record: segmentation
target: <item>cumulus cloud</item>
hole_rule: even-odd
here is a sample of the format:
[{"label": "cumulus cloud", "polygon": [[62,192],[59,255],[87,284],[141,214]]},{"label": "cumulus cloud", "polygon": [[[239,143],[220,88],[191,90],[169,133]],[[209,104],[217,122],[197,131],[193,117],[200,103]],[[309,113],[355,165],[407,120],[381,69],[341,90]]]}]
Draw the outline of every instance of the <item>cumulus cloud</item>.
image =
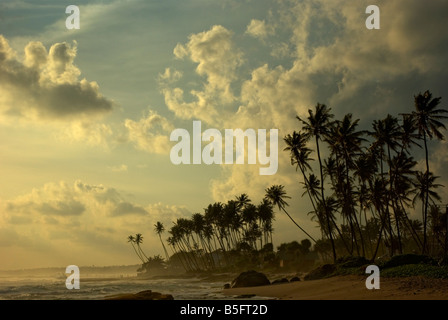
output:
[{"label": "cumulus cloud", "polygon": [[152,110],[149,110],[148,115],[140,120],[136,121],[129,119],[125,119],[124,125],[127,130],[129,141],[133,142],[138,149],[157,154],[168,154],[171,146],[169,138],[171,131],[174,130],[174,126],[164,117]]},{"label": "cumulus cloud", "polygon": [[[120,191],[112,187],[99,184],[91,184],[78,180],[73,183],[60,182],[56,183],[48,183],[27,193],[7,201],[0,201],[0,220],[2,224],[0,235],[14,235],[18,236],[0,243],[3,254],[7,248],[17,247],[28,248],[38,248],[45,251],[47,255],[61,259],[66,255],[67,246],[70,250],[69,260],[86,263],[93,260],[84,260],[84,256],[89,259],[93,256],[100,260],[108,257],[114,256],[121,259],[128,254],[132,260],[132,248],[125,242],[128,234],[143,233],[145,238],[145,242],[154,243],[160,243],[153,231],[153,225],[160,220],[168,229],[177,218],[192,215],[185,207],[165,204],[159,202],[142,205],[131,200]],[[160,252],[159,247],[149,246],[148,254],[155,254]]]},{"label": "cumulus cloud", "polygon": [[[201,90],[193,89],[189,92],[193,99],[189,102],[184,95],[184,90],[178,87],[172,88],[161,83],[161,90],[165,98],[165,103],[168,108],[175,113],[176,117],[184,119],[190,119],[194,118],[199,119],[211,124],[219,123],[223,113],[226,112],[226,107],[231,106],[236,99],[230,85],[237,79],[237,69],[243,62],[243,57],[241,52],[235,45],[232,39],[233,32],[219,25],[215,25],[210,30],[190,35],[189,40],[186,44],[177,44],[173,51],[176,58],[181,59],[189,58],[196,66],[195,70],[198,75],[206,79],[206,81]],[[168,77],[166,69],[164,74],[160,75],[158,79]],[[221,117],[217,116],[221,113]]]},{"label": "cumulus cloud", "polygon": [[127,200],[116,189],[100,185],[90,185],[78,180],[71,186],[65,182],[55,183],[47,183],[43,187],[34,189],[28,194],[20,196],[13,200],[6,201],[4,210],[12,214],[17,214],[23,218],[28,216],[30,222],[35,218],[39,219],[46,215],[55,217],[57,216],[61,217],[80,216],[87,213],[96,212],[104,216],[119,216],[131,214],[147,214],[144,208]]},{"label": "cumulus cloud", "polygon": [[113,131],[111,125],[99,122],[89,121],[71,121],[68,125],[64,126],[60,133],[58,131],[58,138],[63,141],[76,142],[81,142],[91,146],[102,146],[107,148],[109,146],[110,140],[113,136]]},{"label": "cumulus cloud", "polygon": [[[362,117],[366,124],[374,118],[383,117],[389,112],[398,113],[412,111],[414,88],[425,90],[428,83],[436,84],[441,91],[446,76],[446,59],[448,32],[448,21],[440,15],[448,9],[447,3],[442,1],[429,5],[418,0],[381,3],[381,30],[368,30],[365,25],[367,3],[363,2],[348,6],[344,1],[282,1],[269,18],[269,24],[263,20],[251,19],[245,32],[249,35],[262,39],[263,43],[271,47],[271,56],[278,58],[287,58],[288,64],[267,62],[254,66],[248,76],[239,72],[243,54],[232,57],[233,63],[228,63],[214,48],[227,48],[235,45],[230,36],[231,32],[224,27],[216,26],[209,30],[190,36],[187,44],[178,44],[173,51],[177,59],[188,59],[196,64],[196,73],[208,80],[202,89],[189,92],[193,99],[189,101],[184,87],[167,88],[163,90],[167,107],[179,117],[185,119],[197,118],[220,128],[280,128],[279,138],[299,128],[295,115],[303,116],[319,102],[329,105],[339,118],[348,111],[354,113],[354,117]],[[258,189],[264,184],[257,174],[256,166],[223,166],[222,177],[213,180],[211,191],[215,200],[227,199],[240,191]],[[226,103],[210,94],[209,88],[225,88],[229,83],[234,88],[232,100],[238,104],[237,108],[225,108]],[[297,181],[290,181],[284,177],[292,173],[288,158],[279,157],[279,172],[275,178],[291,187],[297,185]],[[432,23],[416,23],[421,16],[432,17]],[[268,36],[275,32],[282,35],[278,40]],[[284,34],[289,36],[289,41],[285,42]],[[239,76],[240,80],[246,77],[244,81],[232,80]],[[271,39],[275,45],[266,42]]]},{"label": "cumulus cloud", "polygon": [[248,26],[247,25],[246,33],[253,37],[263,40],[269,35],[273,34],[274,32],[273,28],[268,26],[264,20],[262,20],[252,19]]},{"label": "cumulus cloud", "polygon": [[170,68],[166,68],[164,72],[158,75],[158,80],[160,84],[169,84],[177,81],[182,78],[182,72]]},{"label": "cumulus cloud", "polygon": [[94,81],[89,82],[85,79],[79,79],[81,72],[74,62],[76,56],[77,46],[76,41],[71,45],[67,43],[57,43],[51,46],[48,52],[41,42],[29,42],[24,49],[25,57],[23,61],[18,60],[14,52],[9,45],[7,39],[0,34],[0,110],[4,115],[17,116],[33,120],[46,119],[60,119],[69,120],[74,117],[82,118],[105,114],[112,109],[114,103],[100,94],[98,83]]}]

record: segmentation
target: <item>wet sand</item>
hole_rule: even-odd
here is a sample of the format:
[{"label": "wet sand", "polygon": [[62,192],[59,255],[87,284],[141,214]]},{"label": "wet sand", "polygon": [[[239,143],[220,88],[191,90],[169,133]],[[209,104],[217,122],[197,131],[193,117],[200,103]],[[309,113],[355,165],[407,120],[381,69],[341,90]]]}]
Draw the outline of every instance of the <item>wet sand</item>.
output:
[{"label": "wet sand", "polygon": [[339,276],[326,279],[304,281],[255,287],[236,288],[223,290],[222,293],[226,295],[254,295],[262,297],[271,297],[275,299],[288,300],[448,300],[448,280],[436,279],[431,279],[423,277],[391,278],[380,278],[380,289],[367,289],[365,283],[367,277],[350,275],[351,276]]}]

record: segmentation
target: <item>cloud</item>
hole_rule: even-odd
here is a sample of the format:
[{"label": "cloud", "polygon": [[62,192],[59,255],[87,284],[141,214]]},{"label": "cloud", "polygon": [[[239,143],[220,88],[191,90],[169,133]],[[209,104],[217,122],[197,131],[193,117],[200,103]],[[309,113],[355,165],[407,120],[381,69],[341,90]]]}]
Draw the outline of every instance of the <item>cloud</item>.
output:
[{"label": "cloud", "polygon": [[85,205],[80,201],[78,197],[72,194],[69,186],[66,183],[62,182],[58,184],[47,184],[40,188],[35,188],[28,194],[6,202],[5,211],[13,213],[18,213],[23,218],[28,216],[31,223],[36,216],[44,215],[66,217],[82,215],[86,209]]},{"label": "cloud", "polygon": [[[430,83],[438,90],[446,92],[442,84],[446,82],[448,21],[441,16],[448,8],[448,3],[440,1],[430,5],[417,0],[381,3],[381,30],[368,30],[365,26],[365,9],[368,4],[362,2],[348,6],[345,1],[284,1],[278,4],[267,21],[254,19],[250,20],[245,33],[263,40],[261,46],[271,48],[271,57],[287,59],[282,61],[257,60],[257,55],[250,56],[239,52],[249,51],[244,45],[236,48],[231,31],[221,26],[215,26],[209,30],[190,36],[187,44],[178,44],[173,51],[177,59],[189,59],[196,64],[196,73],[208,80],[201,89],[188,92],[193,99],[188,100],[186,87],[163,88],[166,106],[178,117],[184,119],[200,119],[218,128],[280,128],[279,138],[300,128],[296,115],[303,116],[319,102],[329,105],[338,118],[349,112],[353,113],[355,118],[361,117],[364,124],[370,124],[373,119],[384,117],[388,113],[412,112],[414,89],[425,90]],[[222,166],[222,176],[213,180],[210,188],[213,199],[220,201],[249,190],[263,190],[267,185],[257,173],[258,166]],[[295,189],[299,182],[288,178],[295,173],[279,144],[279,171],[274,180],[286,185],[287,190]],[[213,48],[230,48],[239,53],[230,64]],[[211,88],[223,90],[230,83],[232,98],[226,101],[213,96]],[[242,56],[249,60],[250,70],[246,73],[241,72]],[[431,23],[417,23],[422,16],[431,18]],[[276,37],[268,37],[275,30]]]},{"label": "cloud", "polygon": [[268,26],[265,22],[266,21],[262,20],[252,19],[249,25],[247,26],[246,33],[253,37],[263,40],[269,35],[273,34],[274,32],[273,28]]},{"label": "cloud", "polygon": [[129,202],[121,202],[116,205],[115,209],[111,212],[111,216],[119,216],[133,214],[143,215],[148,214],[146,210],[140,206],[135,205]]},{"label": "cloud", "polygon": [[69,124],[64,126],[58,134],[58,138],[63,141],[74,142],[81,142],[90,146],[102,146],[108,148],[111,140],[114,136],[114,132],[112,129],[111,125],[99,122],[89,121],[71,121]]},{"label": "cloud", "polygon": [[5,115],[35,120],[41,120],[45,119],[70,121],[74,118],[80,119],[104,114],[112,110],[113,102],[105,97],[100,93],[98,84],[94,81],[90,82],[85,79],[79,79],[81,72],[74,63],[77,50],[76,41],[71,45],[64,42],[53,44],[48,52],[41,42],[31,41],[24,47],[25,57],[23,61],[19,61],[4,36],[0,34],[0,111]]},{"label": "cloud", "polygon": [[[195,70],[196,74],[207,80],[200,90],[194,89],[190,90],[192,101],[187,101],[184,94],[184,90],[178,87],[173,88],[160,81],[161,89],[165,99],[165,103],[169,110],[173,111],[176,117],[183,119],[190,119],[194,118],[202,120],[210,124],[215,124],[220,122],[222,115],[236,100],[231,88],[231,83],[237,79],[237,68],[243,64],[243,57],[241,52],[235,45],[232,39],[233,32],[219,25],[215,25],[210,30],[190,35],[189,40],[186,44],[177,44],[173,51],[176,58],[181,59],[187,58],[197,65]],[[164,74],[159,75],[159,79],[163,79],[169,76],[166,69]]]},{"label": "cloud", "polygon": [[182,78],[182,72],[178,71],[179,70],[174,70],[170,68],[165,68],[165,69],[164,73],[158,75],[158,80],[160,84],[169,84],[177,81]]},{"label": "cloud", "polygon": [[[8,253],[13,247],[16,256],[18,251],[27,258],[20,259],[28,265],[33,265],[34,252],[41,265],[43,257],[51,257],[52,264],[64,264],[67,259],[77,264],[103,264],[107,261],[111,261],[115,264],[125,261],[134,261],[133,250],[126,240],[128,234],[143,233],[145,238],[145,250],[148,255],[160,253],[162,249],[158,247],[160,242],[153,230],[153,225],[158,221],[162,222],[168,230],[178,217],[188,217],[192,215],[185,207],[160,203],[151,203],[142,205],[133,201],[123,192],[112,187],[99,184],[91,184],[78,180],[73,183],[61,182],[57,183],[51,182],[8,201],[0,201],[0,221],[2,225],[0,232],[0,251],[2,255]],[[68,255],[66,248],[70,248]]]},{"label": "cloud", "polygon": [[125,119],[124,125],[127,130],[128,138],[138,149],[152,153],[159,154],[168,154],[170,150],[171,144],[169,136],[174,127],[167,119],[156,112],[152,110],[149,110],[148,115],[140,120],[136,121],[129,119]]}]

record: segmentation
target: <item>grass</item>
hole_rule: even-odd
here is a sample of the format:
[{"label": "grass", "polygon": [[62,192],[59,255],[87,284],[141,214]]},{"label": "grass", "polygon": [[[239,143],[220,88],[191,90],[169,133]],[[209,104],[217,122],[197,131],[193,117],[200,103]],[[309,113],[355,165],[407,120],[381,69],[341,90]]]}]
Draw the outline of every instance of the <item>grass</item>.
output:
[{"label": "grass", "polygon": [[448,279],[448,266],[437,266],[422,264],[412,264],[406,265],[398,266],[382,270],[380,270],[380,275],[383,277],[399,277],[420,276],[424,276],[430,278],[444,279]]},{"label": "grass", "polygon": [[[437,265],[434,260],[427,257],[408,254],[404,255],[396,256],[384,263],[379,264],[380,272],[380,276],[385,277],[399,277],[422,276],[430,278],[444,279],[448,279],[448,265],[440,266]],[[355,257],[344,257],[346,258],[338,259],[337,264],[328,264],[317,268],[310,272],[305,278],[305,280],[311,280],[327,278],[340,275],[366,275],[365,270],[370,263],[367,263],[363,258]]]}]

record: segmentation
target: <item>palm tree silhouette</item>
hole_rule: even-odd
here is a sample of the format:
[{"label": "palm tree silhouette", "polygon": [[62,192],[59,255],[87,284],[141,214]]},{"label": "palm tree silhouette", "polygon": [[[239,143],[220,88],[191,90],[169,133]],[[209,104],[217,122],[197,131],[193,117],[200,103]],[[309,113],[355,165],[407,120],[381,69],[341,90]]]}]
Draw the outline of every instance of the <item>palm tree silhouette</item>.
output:
[{"label": "palm tree silhouette", "polygon": [[134,241],[141,255],[143,255],[148,261],[148,257],[145,254],[140,246],[141,243],[143,243],[143,237],[141,233],[137,233],[135,236]]},{"label": "palm tree silhouette", "polygon": [[323,168],[320,150],[319,145],[319,141],[327,136],[329,130],[329,126],[334,115],[330,113],[331,109],[324,104],[317,103],[315,107],[315,112],[310,109],[308,111],[309,115],[306,119],[302,119],[298,116],[296,117],[303,125],[303,129],[305,133],[308,138],[315,137],[316,147],[318,156],[320,173],[321,187],[321,200],[325,210],[327,223],[327,226],[333,253],[333,258],[336,262],[336,255],[335,244],[333,238],[332,231],[331,233],[330,216],[326,203],[324,192],[324,181]]},{"label": "palm tree silhouette", "polygon": [[130,242],[136,254],[142,262],[143,263],[145,263],[145,261],[135,247],[135,239],[133,235],[129,235],[127,239],[128,239],[128,242]]},{"label": "palm tree silhouette", "polygon": [[430,200],[434,206],[435,204],[435,200],[442,201],[440,196],[436,191],[435,193],[434,189],[444,186],[443,185],[435,183],[436,180],[441,177],[435,176],[430,171],[429,174],[421,172],[417,172],[414,192],[416,193],[413,200],[413,204],[415,204],[417,200],[420,200],[422,204],[423,230],[424,237],[422,247],[422,252],[426,252],[425,248],[425,224],[427,224],[427,209],[426,205]]},{"label": "palm tree silhouette", "polygon": [[[428,89],[423,94],[421,93],[414,97],[415,111],[411,114],[414,120],[420,136],[421,136],[424,142],[426,166],[426,174],[425,176],[428,180],[430,176],[429,159],[427,142],[428,138],[431,139],[434,137],[440,140],[444,139],[443,135],[440,131],[441,128],[446,129],[445,125],[440,121],[448,119],[448,117],[443,115],[444,114],[448,113],[448,111],[443,109],[437,109],[438,105],[440,104],[441,98],[432,98],[432,95]],[[424,199],[421,199],[424,201],[423,232],[424,235],[422,253],[426,253],[427,239],[427,222],[429,199],[429,187],[427,187],[426,190],[426,195]],[[425,185],[429,186],[429,179]]]},{"label": "palm tree silhouette", "polygon": [[271,202],[274,206],[277,205],[279,209],[284,211],[294,224],[312,240],[316,243],[316,240],[305,231],[290,215],[286,210],[285,208],[289,204],[283,199],[290,198],[292,197],[287,196],[283,185],[274,185],[265,190],[266,193],[265,198]]},{"label": "palm tree silhouette", "polygon": [[165,231],[165,227],[164,227],[163,223],[162,223],[158,221],[155,225],[154,223],[154,230],[157,234],[158,235],[164,251],[166,258],[167,263],[169,260],[169,255],[167,251],[165,246],[161,237],[161,234]]}]

